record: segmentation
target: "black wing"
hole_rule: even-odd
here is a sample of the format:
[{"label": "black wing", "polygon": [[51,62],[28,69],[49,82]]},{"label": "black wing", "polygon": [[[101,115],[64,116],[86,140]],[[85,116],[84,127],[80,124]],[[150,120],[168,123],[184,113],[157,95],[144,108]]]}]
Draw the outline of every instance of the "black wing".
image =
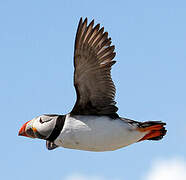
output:
[{"label": "black wing", "polygon": [[78,27],[75,41],[74,62],[75,71],[74,72],[74,84],[76,91],[77,96],[77,100],[71,114],[78,115],[117,115],[116,113],[118,109],[115,105],[117,103],[114,101],[115,93],[115,87],[110,75],[111,67],[117,61],[113,61],[115,54],[114,49],[116,48],[112,45],[111,47],[111,38],[108,38],[108,33],[104,31],[104,27],[100,28],[100,24],[97,24],[94,28],[94,20],[87,26],[87,17],[83,22],[81,17]]}]

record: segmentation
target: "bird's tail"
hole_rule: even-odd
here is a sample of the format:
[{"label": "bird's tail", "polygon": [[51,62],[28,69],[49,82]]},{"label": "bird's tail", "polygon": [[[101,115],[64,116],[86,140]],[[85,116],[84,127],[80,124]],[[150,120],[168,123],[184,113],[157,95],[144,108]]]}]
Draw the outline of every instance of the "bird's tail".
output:
[{"label": "bird's tail", "polygon": [[164,126],[167,124],[160,121],[146,121],[148,122],[143,122],[139,124],[138,129],[141,132],[147,132],[145,136],[141,139],[138,141],[149,140],[158,140],[162,139],[164,135],[165,135],[167,131]]}]

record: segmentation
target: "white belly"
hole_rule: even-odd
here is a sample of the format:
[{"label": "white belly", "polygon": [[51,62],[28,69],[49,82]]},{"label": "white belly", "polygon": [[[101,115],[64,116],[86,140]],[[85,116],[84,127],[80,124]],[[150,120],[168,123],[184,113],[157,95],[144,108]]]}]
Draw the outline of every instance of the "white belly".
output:
[{"label": "white belly", "polygon": [[57,139],[55,140],[55,144],[66,148],[85,150],[92,151],[106,151],[115,150],[128,145],[136,142],[142,138],[145,134],[135,130],[135,128],[130,126],[124,121],[119,119],[113,120],[110,118],[106,116],[79,116],[81,115],[71,117],[67,114],[64,126],[61,133]]}]

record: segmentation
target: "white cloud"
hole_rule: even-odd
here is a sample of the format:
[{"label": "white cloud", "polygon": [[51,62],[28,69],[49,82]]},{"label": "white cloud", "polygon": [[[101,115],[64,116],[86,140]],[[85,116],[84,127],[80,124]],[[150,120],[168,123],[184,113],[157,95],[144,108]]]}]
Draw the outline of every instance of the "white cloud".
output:
[{"label": "white cloud", "polygon": [[[152,164],[151,169],[146,174],[142,180],[186,180],[186,160],[185,162],[183,158],[170,158],[172,159],[168,159],[162,160],[162,159],[154,161]],[[64,179],[67,180],[108,180],[108,178],[100,176],[96,176],[79,174],[73,174]],[[124,180],[123,178],[120,179]],[[130,179],[130,177],[127,178]],[[111,179],[113,180],[113,178]],[[127,179],[126,177],[125,179]]]},{"label": "white cloud", "polygon": [[97,176],[89,176],[78,174],[74,174],[69,176],[64,180],[107,180],[105,178]]},{"label": "white cloud", "polygon": [[174,159],[163,160],[159,160],[153,163],[151,169],[144,179],[145,180],[186,180],[186,163],[183,159],[179,158],[172,158]]}]

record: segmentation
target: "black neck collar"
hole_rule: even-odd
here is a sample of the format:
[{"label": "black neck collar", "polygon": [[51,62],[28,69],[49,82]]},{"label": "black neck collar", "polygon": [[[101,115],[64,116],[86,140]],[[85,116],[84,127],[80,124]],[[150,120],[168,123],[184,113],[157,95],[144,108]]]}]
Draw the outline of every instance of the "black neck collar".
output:
[{"label": "black neck collar", "polygon": [[56,123],[54,128],[52,132],[48,138],[45,140],[51,141],[49,142],[54,142],[54,141],[59,135],[64,125],[65,120],[66,116],[67,115],[59,115],[56,120]]}]

